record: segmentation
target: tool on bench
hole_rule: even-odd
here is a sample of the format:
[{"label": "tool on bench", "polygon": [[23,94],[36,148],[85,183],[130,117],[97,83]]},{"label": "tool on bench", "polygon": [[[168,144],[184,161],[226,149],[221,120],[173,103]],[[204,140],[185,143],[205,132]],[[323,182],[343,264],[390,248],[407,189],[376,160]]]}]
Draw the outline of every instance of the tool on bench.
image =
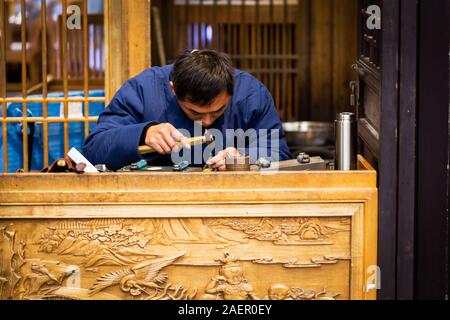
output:
[{"label": "tool on bench", "polygon": [[300,153],[297,158],[298,163],[303,164],[307,164],[311,162],[310,156],[308,154],[304,153]]},{"label": "tool on bench", "polygon": [[140,160],[140,161],[134,164],[132,164],[132,169],[139,170],[141,170],[147,167],[148,165],[148,164],[146,160]]},{"label": "tool on bench", "polygon": [[179,163],[174,165],[173,168],[174,171],[179,172],[185,171],[189,166],[189,162],[187,161],[182,161]]},{"label": "tool on bench", "polygon": [[100,172],[109,172],[109,171],[106,165],[104,164],[99,164],[95,165],[95,168]]},{"label": "tool on bench", "polygon": [[327,170],[325,161],[320,157],[310,157],[305,154],[298,159],[295,159],[277,162],[272,162],[270,168],[265,168],[259,167],[259,171],[313,171],[311,170],[318,171],[323,171]]},{"label": "tool on bench", "polygon": [[[198,137],[189,138],[188,140],[190,145],[192,146],[206,144],[210,144],[214,142],[214,136],[211,134],[206,130],[204,136]],[[156,152],[152,147],[145,145],[143,146],[139,146],[139,154],[142,155],[154,153]]]},{"label": "tool on bench", "polygon": [[256,167],[257,165],[259,169],[267,169],[271,167],[271,163],[270,159],[263,157],[262,157],[256,161]]}]

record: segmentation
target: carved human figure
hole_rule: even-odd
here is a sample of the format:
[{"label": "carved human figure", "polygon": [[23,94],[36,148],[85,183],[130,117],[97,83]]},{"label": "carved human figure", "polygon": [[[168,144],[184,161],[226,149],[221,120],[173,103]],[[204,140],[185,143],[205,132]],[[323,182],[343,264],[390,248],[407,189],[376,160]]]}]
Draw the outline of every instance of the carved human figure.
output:
[{"label": "carved human figure", "polygon": [[225,253],[224,258],[221,260],[223,264],[219,270],[219,276],[213,278],[206,288],[206,293],[202,298],[205,300],[259,300],[254,291],[253,287],[248,282],[244,275],[242,267],[235,258],[230,257],[228,253]]}]

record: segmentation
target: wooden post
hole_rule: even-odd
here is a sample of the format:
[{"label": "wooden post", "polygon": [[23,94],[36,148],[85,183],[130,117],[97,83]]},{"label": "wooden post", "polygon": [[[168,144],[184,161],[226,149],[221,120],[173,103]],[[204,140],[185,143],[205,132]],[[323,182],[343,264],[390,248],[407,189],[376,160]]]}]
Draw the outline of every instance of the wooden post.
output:
[{"label": "wooden post", "polygon": [[150,21],[151,0],[105,0],[105,50],[106,50],[105,91],[107,104],[126,80],[138,74],[143,71],[151,65],[151,44]]}]

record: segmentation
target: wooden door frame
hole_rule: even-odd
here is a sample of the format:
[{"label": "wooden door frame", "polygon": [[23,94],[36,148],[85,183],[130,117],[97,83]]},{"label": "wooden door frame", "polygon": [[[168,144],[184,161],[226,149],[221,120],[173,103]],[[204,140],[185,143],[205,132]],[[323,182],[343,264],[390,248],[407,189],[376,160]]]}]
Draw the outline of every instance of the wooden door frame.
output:
[{"label": "wooden door frame", "polygon": [[383,4],[382,27],[381,118],[379,166],[380,191],[379,206],[379,262],[381,270],[381,287],[378,299],[444,299],[448,292],[448,194],[449,176],[448,172],[449,146],[448,123],[449,88],[448,39],[448,0],[423,1],[397,0],[384,0]]},{"label": "wooden door frame", "polygon": [[378,294],[379,299],[396,299],[396,268],[397,210],[398,148],[398,139],[397,135],[398,125],[398,112],[399,92],[397,86],[399,80],[398,75],[399,35],[399,20],[400,6],[397,0],[384,0],[382,11],[382,37],[381,60],[381,103],[380,107],[381,117],[379,144],[380,148],[379,161],[379,252],[378,259],[381,272],[381,286]]}]

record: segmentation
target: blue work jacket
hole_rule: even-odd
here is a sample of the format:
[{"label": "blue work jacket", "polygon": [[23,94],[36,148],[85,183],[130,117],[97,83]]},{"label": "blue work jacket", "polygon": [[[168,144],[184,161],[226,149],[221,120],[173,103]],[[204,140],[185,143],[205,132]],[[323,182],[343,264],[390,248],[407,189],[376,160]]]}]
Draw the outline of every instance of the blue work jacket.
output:
[{"label": "blue work jacket", "polygon": [[[104,164],[111,170],[116,170],[144,158],[154,165],[174,165],[170,155],[157,155],[139,156],[138,148],[145,140],[144,130],[150,125],[161,123],[171,123],[175,128],[187,130],[194,137],[194,122],[187,117],[180,107],[178,101],[171,91],[169,83],[173,64],[162,67],[154,67],[146,70],[137,76],[127,81],[116,94],[109,105],[99,116],[98,124],[84,142],[83,152],[87,159],[94,164]],[[283,160],[292,159],[285,140],[281,122],[275,108],[273,99],[266,87],[254,77],[248,73],[236,69],[234,93],[225,112],[210,128],[222,132],[224,137],[222,143],[224,147],[234,146],[226,141],[226,135],[229,129],[241,129],[245,131],[252,129],[259,133],[263,129],[268,130],[266,136],[262,137],[258,135],[258,139],[266,139],[270,142],[262,144],[267,152],[263,155],[259,144],[256,152],[248,152],[252,147],[248,145],[245,151],[251,154],[251,161],[255,162],[260,155],[276,160]],[[279,144],[275,149],[271,143],[274,137]],[[207,159],[200,162],[193,165],[203,165]]]}]

